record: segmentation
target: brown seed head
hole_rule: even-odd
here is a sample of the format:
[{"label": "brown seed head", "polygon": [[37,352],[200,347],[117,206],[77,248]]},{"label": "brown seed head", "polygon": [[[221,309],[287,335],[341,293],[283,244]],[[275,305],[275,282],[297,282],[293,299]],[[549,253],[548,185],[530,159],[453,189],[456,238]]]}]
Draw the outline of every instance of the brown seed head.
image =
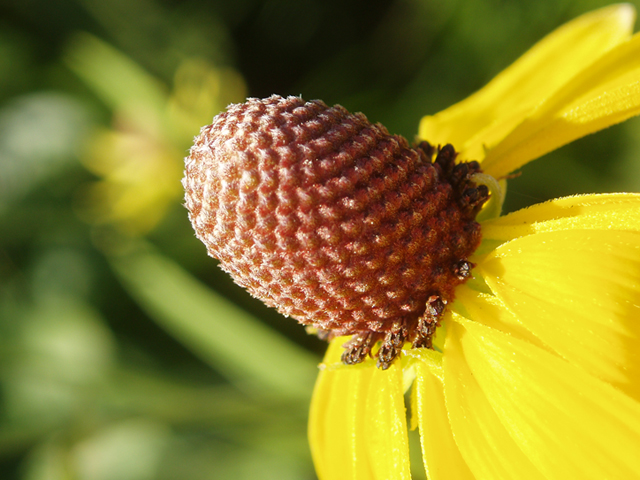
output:
[{"label": "brown seed head", "polygon": [[472,265],[466,260],[478,246],[482,235],[474,216],[488,197],[485,186],[476,186],[469,177],[480,170],[477,162],[454,164],[456,153],[450,145],[437,150],[425,142],[412,149],[403,137],[392,135],[380,124],[371,124],[362,113],[352,114],[339,105],[329,107],[321,101],[304,102],[301,98],[274,96],[231,106],[200,131],[186,161],[184,184],[189,216],[198,238],[206,245],[209,255],[220,260],[220,266],[254,296],[306,325],[312,325],[330,337],[355,333],[342,359],[347,363],[361,362],[379,339],[384,341],[377,354],[379,367],[388,368],[406,340],[427,348],[446,303],[454,298],[454,288],[469,277]]}]

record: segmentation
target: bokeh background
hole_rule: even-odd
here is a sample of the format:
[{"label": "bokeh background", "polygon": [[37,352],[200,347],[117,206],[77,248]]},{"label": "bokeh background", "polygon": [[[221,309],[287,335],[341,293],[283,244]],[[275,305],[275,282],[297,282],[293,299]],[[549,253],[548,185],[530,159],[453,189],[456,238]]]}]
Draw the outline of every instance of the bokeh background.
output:
[{"label": "bokeh background", "polygon": [[[32,480],[94,480],[315,479],[306,440],[307,407],[324,344],[295,323],[262,306],[229,280],[194,237],[181,198],[182,161],[197,131],[229,103],[276,93],[339,103],[412,139],[421,116],[440,110],[472,93],[550,30],[581,13],[611,3],[595,0],[82,0],[0,0],[0,478]],[[640,122],[636,119],[569,145],[522,169],[523,175],[509,182],[507,211],[568,193],[640,191]]]}]

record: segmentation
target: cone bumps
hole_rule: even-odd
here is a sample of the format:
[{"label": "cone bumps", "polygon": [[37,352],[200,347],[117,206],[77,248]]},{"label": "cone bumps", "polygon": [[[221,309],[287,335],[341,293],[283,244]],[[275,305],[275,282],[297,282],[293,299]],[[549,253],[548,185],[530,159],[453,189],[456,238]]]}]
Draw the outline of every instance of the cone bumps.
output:
[{"label": "cone bumps", "polygon": [[453,299],[455,287],[466,280],[472,265],[466,260],[480,244],[481,230],[474,217],[488,196],[485,188],[474,185],[470,176],[480,170],[477,162],[455,164],[455,152],[450,145],[437,150],[425,142],[412,149],[403,137],[392,135],[381,124],[371,124],[362,113],[352,114],[339,105],[330,107],[318,100],[306,102],[300,98],[274,96],[231,106],[200,131],[187,159],[184,183],[188,213],[197,237],[206,245],[209,255],[219,260],[221,268],[250,293],[281,312],[317,329],[329,337],[355,333],[343,358],[348,364],[362,361],[380,339],[393,349],[390,360],[381,362],[386,369],[406,340],[427,347],[445,304]]}]

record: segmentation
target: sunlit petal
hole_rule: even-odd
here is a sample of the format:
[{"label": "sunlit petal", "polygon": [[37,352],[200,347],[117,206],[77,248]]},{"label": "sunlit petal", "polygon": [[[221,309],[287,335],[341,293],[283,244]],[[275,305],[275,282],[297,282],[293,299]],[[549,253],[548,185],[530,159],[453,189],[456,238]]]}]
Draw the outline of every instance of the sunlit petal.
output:
[{"label": "sunlit petal", "polygon": [[366,412],[364,407],[374,368],[359,367],[347,368],[340,368],[340,358],[346,338],[338,338],[331,343],[324,360],[325,369],[320,372],[314,391],[310,409],[309,430],[309,438],[312,454],[318,477],[322,480],[343,478],[347,480],[364,480],[376,478],[367,451],[367,439],[364,434]]},{"label": "sunlit petal", "polygon": [[[454,440],[446,408],[442,380],[432,373],[432,369],[428,366],[430,358],[426,362],[418,361],[413,364],[417,374],[412,393],[412,415],[415,415],[419,427],[423,459],[428,478],[432,480],[450,479],[463,480],[475,478],[467,466]],[[413,350],[418,355],[422,353],[429,354],[433,351],[423,349]]]},{"label": "sunlit petal", "polygon": [[511,311],[516,312],[523,325],[562,356],[603,380],[608,381],[635,398],[640,398],[640,355],[637,348],[640,333],[640,232],[598,230],[569,230],[541,233],[518,238],[499,247],[476,266],[489,286]]},{"label": "sunlit petal", "polygon": [[381,480],[393,479],[404,480],[411,480],[407,428],[401,362],[396,362],[387,370],[370,367],[373,371],[366,404],[366,415],[365,428],[362,434],[368,439],[367,444],[368,454],[375,473],[375,478]]},{"label": "sunlit petal", "polygon": [[402,370],[400,361],[383,371],[377,368],[371,359],[357,366],[346,366],[340,363],[340,358],[346,338],[338,338],[331,343],[315,388],[310,412],[309,435],[313,458],[320,479],[369,479],[384,480],[389,479],[410,480],[410,468]]},{"label": "sunlit petal", "polygon": [[[637,453],[640,442],[640,405],[608,384],[599,380],[577,367],[528,343],[473,322],[458,318],[459,322],[455,337],[467,363],[472,380],[484,394],[494,413],[531,462],[550,479],[601,479],[606,478],[627,479],[640,477],[640,458]],[[445,370],[447,373],[447,360],[445,356]]]},{"label": "sunlit petal", "polygon": [[496,144],[485,141],[489,148],[482,166],[486,172],[496,177],[504,176],[528,162],[577,139],[625,120],[640,113],[640,35],[636,35],[629,41],[621,44],[599,59],[570,81],[541,105],[516,128]]},{"label": "sunlit petal", "polygon": [[463,285],[456,290],[456,303],[452,308],[453,311],[458,311],[466,317],[487,326],[529,342],[541,348],[550,349],[544,343],[522,324],[521,320],[503,303],[501,299],[493,295],[476,291]]},{"label": "sunlit petal", "polygon": [[465,100],[436,115],[423,118],[418,136],[434,144],[452,143],[462,154],[463,158],[483,159],[484,155],[483,145],[493,146],[504,137],[530,113],[533,108],[564,86],[568,81],[616,45],[628,39],[633,29],[635,11],[630,5],[622,4],[608,7],[586,14],[562,26],[540,41],[512,65],[506,69],[481,90]]},{"label": "sunlit petal", "polygon": [[640,194],[628,193],[619,194],[585,195],[556,199],[521,210],[483,223],[482,229],[484,238],[506,241],[522,236],[540,232],[575,229],[621,230],[640,231]]},{"label": "sunlit petal", "polygon": [[470,368],[461,345],[461,335],[465,334],[464,327],[454,322],[447,337],[443,361],[445,376],[444,392],[449,419],[456,443],[466,463],[477,479],[489,480],[494,479],[544,479],[541,473],[533,464],[510,435],[496,414]]}]

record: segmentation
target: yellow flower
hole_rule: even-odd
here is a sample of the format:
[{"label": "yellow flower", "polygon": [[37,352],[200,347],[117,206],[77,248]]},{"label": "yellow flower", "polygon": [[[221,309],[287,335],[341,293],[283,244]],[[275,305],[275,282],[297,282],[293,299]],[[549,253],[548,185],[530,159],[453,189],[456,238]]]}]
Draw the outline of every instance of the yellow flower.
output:
[{"label": "yellow flower", "polygon": [[185,60],[176,71],[173,90],[168,95],[162,85],[126,56],[98,39],[87,34],[78,36],[67,53],[66,62],[114,111],[114,127],[97,130],[89,141],[82,160],[85,167],[100,178],[83,192],[83,207],[80,212],[91,223],[112,225],[125,234],[136,236],[149,232],[162,220],[172,205],[177,205],[182,195],[181,179],[183,171],[183,156],[193,139],[193,132],[219,112],[230,102],[244,97],[244,83],[240,75],[231,69],[215,68],[203,61],[192,59]]},{"label": "yellow flower", "polygon": [[[423,462],[429,479],[603,479],[640,479],[640,237],[640,193],[578,196],[554,200],[501,217],[483,219],[483,243],[473,259],[475,279],[456,289],[456,299],[438,330],[435,350],[405,349],[401,358],[386,371],[377,369],[372,359],[354,367],[339,364],[344,338],[335,339],[329,347],[315,388],[310,415],[310,441],[319,479],[410,479],[408,432],[404,395],[410,390],[410,428],[419,428]],[[640,113],[640,35],[631,35],[635,14],[631,5],[614,5],[585,15],[551,33],[480,91],[453,107],[421,121],[419,136],[434,144],[453,143],[463,160],[479,159],[486,174],[501,179],[528,162],[567,143]],[[499,187],[493,186],[494,202],[500,203]]]}]

